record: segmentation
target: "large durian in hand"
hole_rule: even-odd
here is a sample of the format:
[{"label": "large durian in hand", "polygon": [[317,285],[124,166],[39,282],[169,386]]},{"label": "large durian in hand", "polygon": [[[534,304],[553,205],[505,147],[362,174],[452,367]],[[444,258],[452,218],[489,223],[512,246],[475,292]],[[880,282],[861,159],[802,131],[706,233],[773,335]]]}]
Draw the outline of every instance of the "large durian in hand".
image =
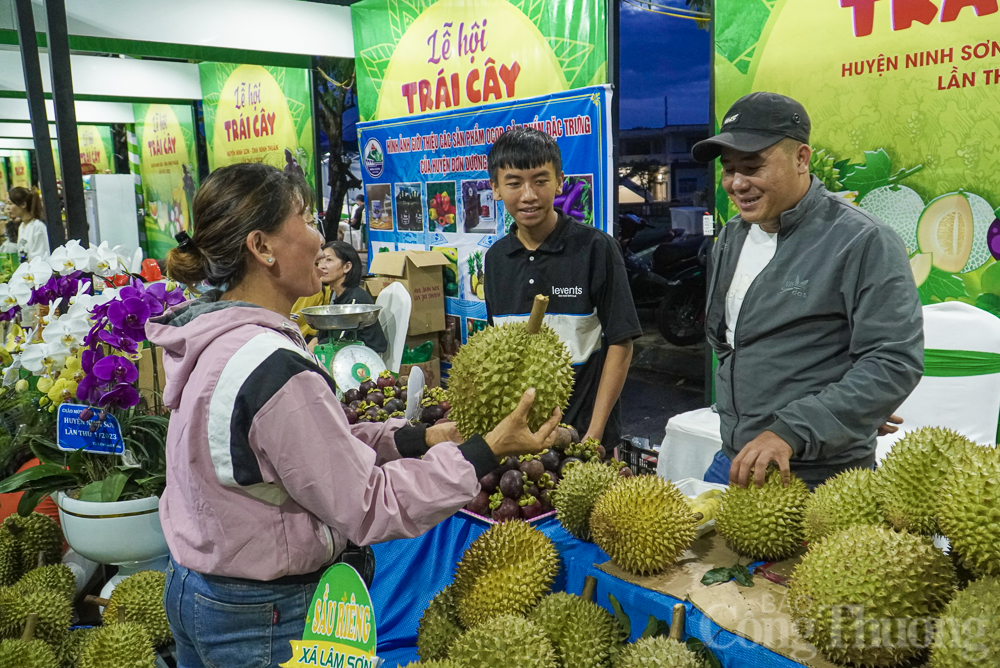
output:
[{"label": "large durian in hand", "polygon": [[27,573],[40,565],[61,564],[63,539],[62,531],[57,523],[47,516],[39,513],[33,513],[24,518],[15,514],[5,519],[0,527],[0,533],[7,533],[19,550],[22,573]]},{"label": "large durian in hand", "polygon": [[954,461],[954,467],[946,476],[938,495],[936,515],[941,533],[949,539],[952,551],[959,556],[962,564],[978,576],[1000,576],[1000,449],[994,446],[965,446]]},{"label": "large durian in hand", "polygon": [[608,611],[592,602],[564,592],[558,592],[545,597],[529,615],[528,619],[540,627],[554,647],[559,665],[563,668],[609,668],[623,639],[621,627]]},{"label": "large durian in hand", "polygon": [[71,605],[63,594],[44,590],[23,593],[14,588],[0,589],[0,638],[20,638],[25,628],[30,614],[34,613],[38,614],[38,622],[33,636],[55,646],[63,640],[69,628],[71,617]]},{"label": "large durian in hand", "polygon": [[625,647],[614,664],[614,668],[703,668],[705,664],[702,658],[688,649],[685,644],[677,640],[660,636],[654,636],[645,638]]},{"label": "large durian in hand", "polygon": [[599,461],[592,461],[568,467],[557,489],[549,495],[557,512],[557,519],[564,528],[575,537],[582,540],[590,540],[590,516],[594,505],[600,496],[622,479],[617,470]]},{"label": "large durian in hand", "polygon": [[156,647],[162,647],[171,642],[172,636],[163,602],[166,575],[161,571],[141,571],[128,577],[116,586],[104,611],[103,618],[104,625],[113,625],[119,622],[118,607],[124,606],[128,614],[128,621],[142,626]]},{"label": "large durian in hand", "polygon": [[1000,581],[995,578],[988,578],[971,583],[965,590],[958,593],[942,614],[932,648],[930,668],[975,668],[1000,665],[1000,626],[997,622],[1000,618]]},{"label": "large durian in hand", "polygon": [[571,356],[566,346],[552,329],[541,323],[548,298],[538,296],[529,322],[518,322],[487,328],[469,339],[453,358],[449,375],[450,419],[454,421],[461,434],[467,438],[475,434],[486,435],[515,409],[525,391],[535,387],[536,393],[527,421],[530,428],[535,431],[550,418],[555,408],[564,409],[571,395],[574,376]]},{"label": "large durian in hand", "polygon": [[674,563],[679,555],[688,548],[695,537],[697,522],[685,496],[670,482],[658,476],[646,475],[621,480],[601,496],[593,507],[590,520],[591,534],[595,543],[606,552],[614,563],[627,572],[638,575],[656,574]]},{"label": "large durian in hand", "polygon": [[759,488],[751,477],[746,488],[731,485],[721,497],[721,503],[716,519],[716,528],[735,552],[747,558],[775,561],[789,557],[799,550],[804,536],[803,524],[805,506],[810,494],[804,482],[792,472],[788,487],[783,486],[780,469],[772,465],[767,472],[764,486]]},{"label": "large durian in hand", "polygon": [[86,644],[80,657],[79,668],[108,668],[112,666],[119,668],[154,668],[156,664],[156,655],[150,637],[140,625],[125,621],[108,626],[103,626],[94,633]]},{"label": "large durian in hand", "polygon": [[459,617],[464,627],[469,629],[499,615],[526,615],[549,590],[558,570],[558,554],[551,540],[537,529],[520,520],[511,520],[492,527],[479,536],[467,549],[457,567],[453,587]]},{"label": "large durian in hand", "polygon": [[467,631],[452,646],[450,659],[464,668],[557,668],[556,654],[552,645],[538,625],[521,617],[513,615],[502,615]]},{"label": "large durian in hand", "polygon": [[859,525],[879,525],[884,523],[884,518],[878,505],[876,497],[875,471],[868,469],[852,469],[841,473],[818,487],[806,502],[804,512],[804,533],[806,542],[815,543],[830,534],[849,527]]},{"label": "large durian in hand", "polygon": [[954,596],[956,584],[954,568],[948,556],[935,547],[931,538],[907,532],[897,532],[887,527],[855,526],[829,536],[811,548],[793,572],[789,601],[800,635],[835,663],[869,666],[893,666],[913,658],[929,645],[934,620]]},{"label": "large durian in hand", "polygon": [[434,597],[419,620],[416,643],[419,655],[423,661],[447,658],[449,650],[456,638],[464,632],[459,616],[454,594],[453,586],[449,585]]},{"label": "large durian in hand", "polygon": [[880,466],[877,473],[880,505],[887,521],[898,530],[905,530],[930,536],[939,532],[936,516],[936,505],[940,489],[946,475],[952,468],[954,459],[964,448],[974,444],[969,439],[951,430],[931,427],[925,427],[908,433],[894,444],[889,454]]}]

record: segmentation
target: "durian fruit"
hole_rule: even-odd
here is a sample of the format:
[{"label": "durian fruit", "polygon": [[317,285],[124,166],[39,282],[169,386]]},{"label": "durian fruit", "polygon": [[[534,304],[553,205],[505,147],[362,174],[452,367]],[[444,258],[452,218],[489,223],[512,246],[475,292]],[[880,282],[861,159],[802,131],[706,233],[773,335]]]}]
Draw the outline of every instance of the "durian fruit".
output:
[{"label": "durian fruit", "polygon": [[721,503],[716,520],[716,528],[733,550],[742,556],[756,560],[778,561],[791,556],[799,550],[804,538],[803,523],[805,506],[810,494],[809,489],[801,479],[792,472],[788,487],[783,486],[780,469],[772,465],[767,471],[764,487],[758,487],[751,478],[747,488],[731,485],[721,497]]},{"label": "durian fruit", "polygon": [[37,613],[39,618],[34,636],[54,646],[60,644],[69,629],[71,617],[71,605],[63,594],[44,590],[21,593],[14,588],[0,589],[0,638],[21,638],[30,613]]},{"label": "durian fruit", "polygon": [[58,659],[63,668],[78,668],[84,648],[97,630],[89,627],[70,631],[59,646],[55,650]]},{"label": "durian fruit", "polygon": [[115,588],[104,611],[103,618],[104,625],[113,625],[118,623],[118,606],[125,606],[128,612],[128,622],[142,626],[156,647],[163,647],[173,641],[166,612],[162,602],[164,592],[166,575],[161,571],[140,571],[122,581]]},{"label": "durian fruit", "polygon": [[705,664],[702,658],[689,650],[683,642],[660,636],[652,636],[640,640],[625,647],[614,664],[614,668],[703,668]]},{"label": "durian fruit", "polygon": [[616,470],[598,461],[591,461],[567,468],[558,488],[550,495],[557,513],[557,519],[564,528],[575,537],[582,540],[590,540],[590,517],[593,506],[601,495],[622,479]]},{"label": "durian fruit", "polygon": [[4,531],[0,531],[0,587],[6,587],[14,585],[22,577],[22,568],[19,548],[11,535]]},{"label": "durian fruit", "polygon": [[939,533],[936,517],[936,502],[945,476],[952,467],[955,456],[966,447],[975,443],[954,431],[940,428],[926,427],[911,432],[895,443],[877,473],[880,506],[888,522],[897,529],[928,535]]},{"label": "durian fruit", "polygon": [[1000,665],[1000,627],[996,624],[1000,616],[1000,579],[988,578],[971,583],[967,589],[958,593],[942,614],[932,648],[930,664],[931,668],[967,668]]},{"label": "durian fruit", "polygon": [[535,623],[514,615],[502,615],[467,631],[457,639],[451,650],[450,659],[464,668],[558,668],[554,648],[540,627]]},{"label": "durian fruit", "polygon": [[10,639],[0,642],[0,668],[60,668],[60,664],[50,646],[41,640],[26,641],[18,639]]},{"label": "durian fruit", "polygon": [[689,547],[695,537],[697,522],[685,496],[670,482],[658,476],[649,475],[623,479],[602,495],[595,504],[591,513],[590,525],[593,541],[608,554],[613,562],[627,572],[638,575],[658,573],[675,562],[678,556]]},{"label": "durian fruit", "polygon": [[980,446],[974,445],[965,447],[955,461],[955,465],[945,478],[939,494],[936,513],[940,530],[950,541],[952,551],[958,555],[963,565],[979,576],[1000,576],[1000,449],[994,446]]},{"label": "durian fruit", "polygon": [[592,602],[575,595],[559,592],[545,597],[529,615],[528,619],[540,627],[555,649],[558,665],[562,668],[608,668],[623,639],[621,627],[608,611]]},{"label": "durian fruit", "polygon": [[32,591],[45,590],[59,593],[71,602],[75,599],[76,591],[76,578],[72,571],[65,564],[53,564],[30,571],[25,575],[14,585],[14,589],[20,592],[25,593]]},{"label": "durian fruit", "polygon": [[854,469],[843,472],[816,488],[815,492],[807,499],[804,511],[804,537],[811,544],[834,532],[856,525],[879,525],[885,522],[877,502],[876,495],[875,471],[867,469]]},{"label": "durian fruit", "polygon": [[886,527],[855,526],[831,535],[814,545],[794,570],[788,600],[800,634],[834,663],[870,666],[892,666],[913,658],[928,646],[933,632],[933,621],[955,594],[956,579],[951,560],[927,537],[907,532],[896,532]]},{"label": "durian fruit", "polygon": [[479,536],[467,549],[457,567],[453,586],[460,620],[465,628],[469,629],[499,615],[526,615],[549,590],[559,567],[558,554],[551,540],[537,529],[520,520],[511,520],[492,527]]},{"label": "durian fruit", "polygon": [[125,621],[111,625],[105,625],[95,631],[83,649],[79,663],[79,668],[154,668],[156,664],[156,656],[150,637],[140,625]]},{"label": "durian fruit", "polygon": [[463,436],[468,438],[475,434],[487,434],[518,405],[524,392],[533,387],[536,395],[528,416],[528,425],[533,432],[548,420],[556,407],[564,408],[570,398],[574,376],[570,352],[555,331],[540,322],[548,299],[537,297],[530,322],[517,322],[484,329],[468,341],[453,358],[449,376],[449,395],[452,404],[449,416]]},{"label": "durian fruit", "polygon": [[449,585],[434,597],[419,620],[416,642],[419,656],[424,661],[447,658],[449,650],[456,638],[464,632],[459,616],[452,585]]},{"label": "durian fruit", "polygon": [[445,659],[439,660],[423,660],[407,664],[406,668],[462,668],[460,665],[452,661]]},{"label": "durian fruit", "polygon": [[[0,532],[9,534],[17,546],[20,556],[22,573],[26,573],[41,565],[61,564],[63,539],[62,531],[57,523],[47,516],[39,513],[33,513],[26,517],[22,517],[16,514],[5,519],[0,527]],[[42,564],[38,563],[40,552],[42,556]]]}]

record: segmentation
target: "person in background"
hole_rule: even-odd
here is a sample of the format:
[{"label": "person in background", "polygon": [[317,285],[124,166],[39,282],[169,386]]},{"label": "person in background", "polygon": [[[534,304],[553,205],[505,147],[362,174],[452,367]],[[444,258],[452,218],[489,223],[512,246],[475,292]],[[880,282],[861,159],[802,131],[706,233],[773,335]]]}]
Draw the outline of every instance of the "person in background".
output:
[{"label": "person in background", "polygon": [[22,261],[29,261],[36,258],[46,259],[50,254],[47,226],[43,220],[44,215],[40,195],[35,191],[21,187],[15,187],[10,189],[8,196],[8,210],[11,217],[20,219],[21,223],[18,230],[17,239],[18,248]]},{"label": "person in background", "polygon": [[518,407],[491,432],[463,440],[452,423],[421,428],[400,420],[349,425],[330,376],[318,365],[289,316],[295,300],[321,290],[314,262],[323,240],[311,223],[312,189],[300,175],[262,164],[235,164],[214,170],[196,193],[192,214],[194,235],[177,234],[178,245],[167,254],[167,274],[187,286],[206,283],[216,288],[200,299],[186,302],[146,322],[147,339],[164,349],[165,403],[172,413],[166,441],[166,488],[160,500],[160,521],[170,553],[163,600],[175,642],[178,668],[231,667],[275,668],[291,658],[291,639],[301,639],[313,592],[330,564],[340,559],[349,543],[359,546],[420,535],[461,509],[480,492],[479,480],[507,457],[538,452],[554,442],[559,410],[534,434],[525,421],[535,393],[529,388]]},{"label": "person in background", "polygon": [[18,223],[13,221],[8,221],[5,225],[5,235],[3,243],[0,246],[0,254],[18,253],[18,246],[17,242],[18,238]]},{"label": "person in background", "polygon": [[[305,307],[335,304],[373,304],[374,302],[369,294],[360,284],[362,273],[362,264],[357,252],[350,244],[343,241],[331,241],[323,246],[322,253],[317,259],[316,264],[323,287],[320,293],[297,301],[293,307],[292,314],[297,317],[299,326],[312,351],[317,345],[329,342],[331,332],[318,332],[310,327],[301,315],[301,310]],[[381,354],[389,347],[380,323],[376,323],[358,332],[358,338],[368,347]]]}]

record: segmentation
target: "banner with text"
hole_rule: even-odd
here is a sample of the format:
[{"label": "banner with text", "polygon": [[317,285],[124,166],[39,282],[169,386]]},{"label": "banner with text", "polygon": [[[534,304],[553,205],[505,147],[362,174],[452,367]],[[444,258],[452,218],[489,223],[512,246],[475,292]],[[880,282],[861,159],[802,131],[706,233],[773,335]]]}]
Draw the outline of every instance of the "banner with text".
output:
[{"label": "banner with text", "polygon": [[19,187],[30,188],[32,184],[30,161],[29,152],[24,150],[12,150],[10,153],[10,165],[11,187]]},{"label": "banner with text", "polygon": [[147,104],[134,104],[136,139],[139,151],[139,159],[145,215],[146,249],[147,257],[164,258],[167,252],[176,245],[174,235],[181,231],[189,231],[191,227],[191,207],[198,182],[193,114],[191,105]]},{"label": "banner with text", "polygon": [[[911,266],[924,304],[958,300],[1000,314],[1000,222],[1000,184],[994,176],[1000,155],[1000,128],[994,112],[1000,91],[1000,14],[996,0],[927,0],[889,3],[870,0],[782,0],[772,3],[747,3],[740,0],[716,1],[715,120],[717,128],[732,102],[752,91],[773,91],[793,97],[804,105],[812,119],[813,171],[832,191],[883,219],[901,235],[911,254]],[[720,223],[736,213],[721,187],[716,195]]]},{"label": "banner with text", "polygon": [[[106,125],[97,126],[93,125],[80,125],[77,129],[81,169],[83,175],[115,173],[113,154],[111,127]],[[58,142],[53,138],[52,145],[57,180],[62,180],[61,166]]]},{"label": "banner with text", "polygon": [[203,94],[205,130],[210,170],[236,163],[265,163],[287,171],[297,171],[305,177],[311,187],[314,183],[314,144],[309,74],[307,70],[267,66],[220,63],[202,63],[199,67]]},{"label": "banner with text", "polygon": [[7,158],[0,155],[0,201],[6,201],[8,195],[9,185],[8,187],[7,166]]},{"label": "banner with text", "polygon": [[362,120],[385,119],[526,98],[606,83],[607,51],[605,0],[478,0],[365,0],[351,6],[355,45],[360,116]]},{"label": "banner with text", "polygon": [[561,149],[566,182],[555,204],[581,222],[611,232],[609,205],[613,180],[610,133],[610,90],[603,85],[526,100],[431,114],[415,118],[368,122],[358,125],[370,242],[369,258],[379,252],[416,249],[441,251],[454,263],[445,269],[447,344],[442,346],[445,362],[458,346],[486,325],[484,293],[484,262],[486,250],[509,229],[512,219],[500,201],[495,201],[487,170],[487,156],[494,142],[506,130],[520,126],[534,127],[555,137]]}]

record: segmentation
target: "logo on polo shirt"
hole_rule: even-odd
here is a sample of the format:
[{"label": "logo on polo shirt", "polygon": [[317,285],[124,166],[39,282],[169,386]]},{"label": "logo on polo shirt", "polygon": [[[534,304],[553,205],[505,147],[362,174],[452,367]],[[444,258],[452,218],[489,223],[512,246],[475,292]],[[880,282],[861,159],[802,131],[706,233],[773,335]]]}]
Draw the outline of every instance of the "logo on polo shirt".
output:
[{"label": "logo on polo shirt", "polygon": [[577,297],[583,295],[583,290],[579,287],[558,287],[552,286],[552,294],[559,297]]}]

